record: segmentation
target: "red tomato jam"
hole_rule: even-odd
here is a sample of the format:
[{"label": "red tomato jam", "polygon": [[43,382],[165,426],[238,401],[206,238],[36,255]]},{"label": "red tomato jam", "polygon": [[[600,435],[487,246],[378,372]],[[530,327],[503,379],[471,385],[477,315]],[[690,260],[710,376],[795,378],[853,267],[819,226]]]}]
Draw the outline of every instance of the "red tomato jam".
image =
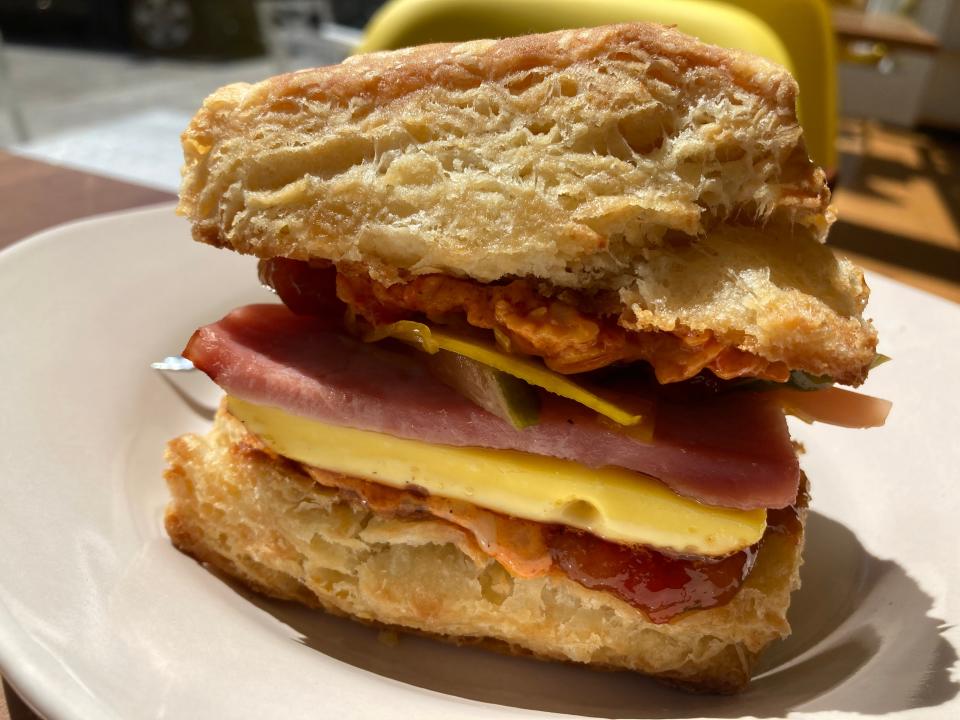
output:
[{"label": "red tomato jam", "polygon": [[796,507],[790,507],[779,509],[768,510],[767,519],[767,532],[776,532],[790,537],[795,543],[799,542],[803,527],[798,512],[797,507],[806,507],[805,503]]},{"label": "red tomato jam", "polygon": [[[591,534],[563,526],[554,526],[547,534],[547,542],[553,561],[568,577],[588,588],[610,592],[631,605],[645,612],[653,623],[665,623],[684,612],[723,605],[734,597],[753,568],[759,550],[765,539],[745,550],[720,559],[670,556],[644,546],[628,546],[609,542]],[[768,531],[787,535],[795,542],[799,542],[802,528],[797,508],[806,506],[806,497],[802,491],[797,506],[768,511]]]},{"label": "red tomato jam", "polygon": [[752,568],[756,555],[755,548],[750,548],[719,560],[672,557],[648,548],[621,545],[601,539],[591,534],[560,526],[549,535],[548,543],[553,561],[569,577],[587,588],[607,591],[646,613],[653,623],[665,623],[684,611],[724,604],[733,597]]},{"label": "red tomato jam", "polygon": [[261,260],[258,266],[258,271],[260,282],[274,289],[287,307],[298,315],[308,315],[332,319],[339,322],[342,318],[346,306],[336,297],[336,270],[333,265],[323,266],[314,266],[308,263],[281,257]]}]

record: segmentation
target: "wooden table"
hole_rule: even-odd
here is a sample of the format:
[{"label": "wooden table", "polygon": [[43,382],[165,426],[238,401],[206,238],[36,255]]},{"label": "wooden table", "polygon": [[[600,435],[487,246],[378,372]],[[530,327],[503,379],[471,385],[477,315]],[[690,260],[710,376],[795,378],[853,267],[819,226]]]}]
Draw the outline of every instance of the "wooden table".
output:
[{"label": "wooden table", "polygon": [[[58,224],[86,216],[173,200],[172,194],[20,157],[0,150],[0,249],[28,235]],[[857,261],[869,268],[925,290],[953,299],[960,299],[960,278],[956,282],[924,274],[889,263],[858,256]],[[0,720],[38,720],[35,716],[4,682],[5,699],[0,693]]]},{"label": "wooden table", "polygon": [[939,50],[940,44],[937,37],[917,24],[908,17],[885,13],[868,13],[852,8],[837,7],[832,10],[832,19],[835,33],[841,41],[854,41],[859,40],[882,43],[892,48],[904,49],[932,53]]},{"label": "wooden table", "polygon": [[26,236],[52,226],[86,216],[173,200],[172,194],[20,157],[0,150],[0,249]]}]

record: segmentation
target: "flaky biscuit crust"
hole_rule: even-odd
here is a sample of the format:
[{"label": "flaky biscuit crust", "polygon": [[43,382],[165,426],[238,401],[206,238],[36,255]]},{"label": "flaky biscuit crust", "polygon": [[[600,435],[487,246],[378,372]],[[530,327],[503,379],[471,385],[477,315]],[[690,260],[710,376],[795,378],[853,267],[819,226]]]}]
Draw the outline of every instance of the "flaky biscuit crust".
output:
[{"label": "flaky biscuit crust", "polygon": [[259,255],[363,261],[383,280],[397,279],[407,272],[451,272],[490,282],[504,276],[535,276],[564,286],[587,287],[627,271],[643,249],[657,244],[671,231],[694,237],[725,216],[766,219],[776,214],[823,231],[829,195],[822,172],[808,160],[795,114],[796,83],[784,69],[759,58],[706,45],[672,29],[640,23],[488,41],[429,46],[351,57],[342,64],[279,76],[254,85],[232,84],[210,95],[184,134],[185,164],[179,211],[192,219],[196,238]]},{"label": "flaky biscuit crust", "polygon": [[[430,46],[353,57],[341,64],[222,88],[208,98],[183,135],[185,159],[179,211],[191,220],[195,239],[259,256],[363,263],[377,281],[392,284],[425,273],[443,273],[488,282],[510,277],[533,277],[553,287],[620,292],[626,328],[707,330],[748,352],[857,385],[874,357],[877,333],[861,315],[868,293],[859,270],[827,253],[805,252],[802,284],[795,284],[797,258],[777,247],[786,242],[814,248],[833,219],[823,173],[808,160],[795,112],[796,83],[784,69],[754,56],[709,46],[667,27],[638,23],[490,41]],[[690,250],[710,258],[693,273],[680,261]],[[734,242],[719,253],[707,243],[714,235]],[[833,289],[827,297],[816,292],[823,284]]]},{"label": "flaky biscuit crust", "polygon": [[263,593],[367,621],[430,634],[455,642],[493,641],[517,651],[544,658],[639,671],[701,691],[734,692],[746,686],[754,660],[766,644],[789,633],[786,615],[791,591],[797,587],[801,545],[772,532],[763,545],[753,572],[739,593],[726,606],[692,612],[668,624],[653,624],[639,611],[608,593],[587,589],[558,573],[531,579],[514,578],[499,563],[483,554],[468,533],[449,523],[429,518],[413,520],[378,516],[331,487],[322,486],[291,462],[266,455],[240,422],[221,409],[211,433],[204,437],[188,435],[170,442],[166,478],[173,497],[165,523],[175,546]]}]

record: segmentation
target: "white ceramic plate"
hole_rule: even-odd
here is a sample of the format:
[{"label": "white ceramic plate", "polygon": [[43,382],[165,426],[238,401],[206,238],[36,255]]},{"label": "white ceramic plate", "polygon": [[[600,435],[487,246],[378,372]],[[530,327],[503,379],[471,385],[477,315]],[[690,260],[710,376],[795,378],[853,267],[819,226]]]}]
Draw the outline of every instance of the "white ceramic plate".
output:
[{"label": "white ceramic plate", "polygon": [[48,718],[442,718],[515,717],[540,711],[581,716],[665,718],[890,715],[930,718],[959,717],[957,651],[960,642],[960,553],[958,549],[960,449],[960,307],[874,276],[870,314],[878,319],[883,350],[895,360],[877,370],[864,390],[895,400],[889,425],[873,432],[799,426],[794,429],[809,451],[802,461],[812,480],[814,497],[803,583],[791,611],[794,635],[768,652],[759,676],[746,694],[730,698],[686,696],[640,677],[508,657],[406,637],[393,647],[368,628],[245,593],[172,549],[163,531],[162,449],[167,438],[206,425],[147,364],[181,349],[193,329],[243,302],[264,298],[251,259],[192,243],[185,223],[165,207],[83,221],[49,231],[0,254],[0,668],[27,700]]}]

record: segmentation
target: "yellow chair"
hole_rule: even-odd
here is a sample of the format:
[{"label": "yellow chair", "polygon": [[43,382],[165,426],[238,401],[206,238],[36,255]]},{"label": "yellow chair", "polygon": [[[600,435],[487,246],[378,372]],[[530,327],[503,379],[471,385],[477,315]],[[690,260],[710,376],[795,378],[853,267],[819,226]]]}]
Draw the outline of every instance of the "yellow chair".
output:
[{"label": "yellow chair", "polygon": [[791,59],[793,73],[799,83],[800,91],[798,112],[810,155],[822,166],[830,171],[837,168],[836,136],[838,123],[837,70],[837,49],[829,8],[826,0],[719,0],[725,3],[739,7],[753,14],[765,22],[779,37]]},{"label": "yellow chair", "polygon": [[[782,65],[795,74],[801,87],[800,120],[807,138],[808,150],[817,162],[828,168],[836,167],[836,157],[833,140],[836,126],[834,60],[832,40],[822,63],[802,56],[802,34],[790,35],[787,42],[789,12],[768,12],[783,34],[780,38],[769,23],[759,18],[761,9],[751,12],[744,8],[754,5],[761,6],[797,5],[818,0],[734,0],[726,1],[686,0],[390,0],[370,21],[357,52],[394,49],[432,42],[456,42],[489,37],[504,37],[569,28],[642,20],[672,25],[709,43],[744,50],[767,58]],[[796,25],[799,33],[811,33],[810,39],[820,48],[823,38],[807,22]]]}]

